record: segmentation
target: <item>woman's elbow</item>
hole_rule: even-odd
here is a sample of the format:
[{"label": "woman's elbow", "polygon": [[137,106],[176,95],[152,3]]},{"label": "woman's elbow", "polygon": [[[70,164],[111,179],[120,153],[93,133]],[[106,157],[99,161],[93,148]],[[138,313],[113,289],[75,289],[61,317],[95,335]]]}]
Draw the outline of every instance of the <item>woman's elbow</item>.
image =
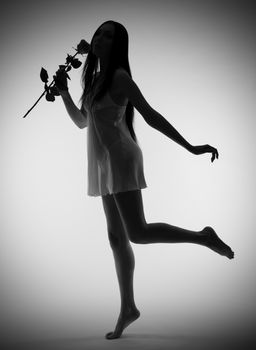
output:
[{"label": "woman's elbow", "polygon": [[87,113],[82,113],[82,120],[79,121],[79,128],[82,129],[86,127],[87,127],[88,123],[88,118]]},{"label": "woman's elbow", "polygon": [[87,120],[86,122],[81,123],[77,126],[81,129],[85,129],[83,128],[87,127]]},{"label": "woman's elbow", "polygon": [[74,120],[74,121],[78,128],[83,129],[86,127],[87,127],[88,123],[88,122],[87,118],[83,117],[82,119],[78,119]]}]

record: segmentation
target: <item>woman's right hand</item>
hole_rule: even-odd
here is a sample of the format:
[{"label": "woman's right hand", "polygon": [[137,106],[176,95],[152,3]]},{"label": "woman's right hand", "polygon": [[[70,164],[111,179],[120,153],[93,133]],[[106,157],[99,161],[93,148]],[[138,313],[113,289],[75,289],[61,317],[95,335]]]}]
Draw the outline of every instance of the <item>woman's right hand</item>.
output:
[{"label": "woman's right hand", "polygon": [[60,94],[64,91],[68,91],[68,87],[67,82],[68,75],[65,71],[65,70],[60,68],[60,69],[56,71],[55,75],[53,76],[55,84],[56,87]]},{"label": "woman's right hand", "polygon": [[212,162],[217,158],[218,160],[219,155],[217,149],[207,144],[206,145],[192,146],[191,153],[198,155],[206,153],[210,153],[212,154],[211,161]]}]

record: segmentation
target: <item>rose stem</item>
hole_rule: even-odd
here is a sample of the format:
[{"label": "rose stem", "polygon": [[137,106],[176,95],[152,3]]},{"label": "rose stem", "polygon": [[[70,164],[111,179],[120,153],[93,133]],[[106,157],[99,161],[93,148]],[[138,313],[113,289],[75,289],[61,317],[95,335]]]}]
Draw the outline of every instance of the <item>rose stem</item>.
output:
[{"label": "rose stem", "polygon": [[[36,102],[34,104],[27,112],[23,117],[24,119],[36,105],[44,95],[46,92],[46,90],[44,90],[44,91],[40,96]],[[76,57],[75,56],[79,53],[77,51],[72,57],[72,59]],[[54,81],[55,80],[53,80],[48,87],[51,87],[53,85]],[[65,69],[66,72],[66,68],[70,65],[68,64]]]}]

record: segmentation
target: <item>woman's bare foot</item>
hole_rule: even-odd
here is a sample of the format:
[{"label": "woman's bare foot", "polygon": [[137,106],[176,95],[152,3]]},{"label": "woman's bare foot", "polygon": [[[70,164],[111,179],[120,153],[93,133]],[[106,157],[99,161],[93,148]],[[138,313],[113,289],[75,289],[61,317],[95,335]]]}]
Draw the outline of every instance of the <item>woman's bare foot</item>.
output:
[{"label": "woman's bare foot", "polygon": [[218,236],[215,231],[211,227],[207,226],[202,230],[202,234],[205,234],[205,240],[204,245],[221,255],[228,257],[229,259],[233,259],[234,257],[234,253],[229,246],[224,243]]},{"label": "woman's bare foot", "polygon": [[137,308],[133,308],[128,311],[122,312],[120,313],[115,330],[106,334],[106,339],[112,339],[119,338],[122,334],[123,330],[129,325],[137,319],[139,318],[140,314],[139,310]]}]

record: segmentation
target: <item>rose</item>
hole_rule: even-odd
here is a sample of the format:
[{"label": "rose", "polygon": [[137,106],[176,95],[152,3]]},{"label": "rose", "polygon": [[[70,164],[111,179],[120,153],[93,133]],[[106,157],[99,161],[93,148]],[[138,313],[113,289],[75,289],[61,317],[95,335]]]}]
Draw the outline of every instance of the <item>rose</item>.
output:
[{"label": "rose", "polygon": [[[91,44],[87,43],[83,38],[79,43],[75,49],[77,52],[72,56],[68,54],[66,58],[66,62],[65,65],[59,65],[59,69],[56,73],[60,71],[65,74],[65,76],[69,79],[70,79],[67,73],[69,71],[73,68],[78,69],[81,65],[83,63],[76,58],[74,57],[78,54],[82,54],[81,55],[88,53],[90,49],[90,45]],[[40,73],[40,77],[42,81],[43,83],[44,81],[44,91],[40,96],[36,102],[34,104],[23,117],[24,118],[28,115],[30,111],[34,108],[41,98],[46,94],[46,100],[51,102],[55,101],[55,96],[59,96],[60,94],[56,83],[56,79],[54,78],[52,82],[48,85],[48,74],[46,70],[42,67]]]},{"label": "rose", "polygon": [[89,52],[90,48],[90,44],[88,43],[87,43],[83,38],[77,46],[76,51],[80,54],[87,54]]}]

